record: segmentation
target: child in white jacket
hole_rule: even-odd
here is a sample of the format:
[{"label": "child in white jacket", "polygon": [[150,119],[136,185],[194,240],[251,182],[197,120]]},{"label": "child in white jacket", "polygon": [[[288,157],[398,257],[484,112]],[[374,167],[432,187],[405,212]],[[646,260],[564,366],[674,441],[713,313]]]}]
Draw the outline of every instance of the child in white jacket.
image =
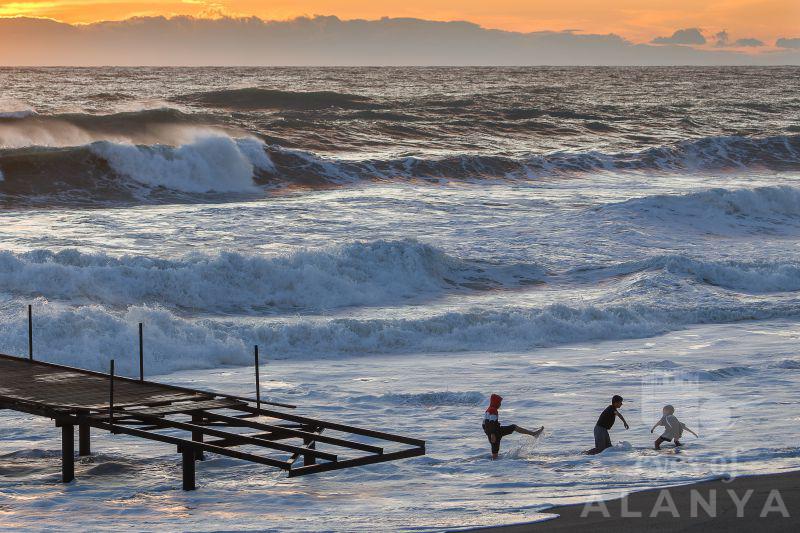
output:
[{"label": "child in white jacket", "polygon": [[679,440],[685,430],[697,437],[699,436],[676,418],[674,414],[675,408],[671,405],[665,405],[662,411],[663,416],[651,429],[652,434],[657,426],[665,426],[665,431],[655,442],[655,449],[660,450],[661,444],[664,442],[674,441],[676,446],[682,446]]}]

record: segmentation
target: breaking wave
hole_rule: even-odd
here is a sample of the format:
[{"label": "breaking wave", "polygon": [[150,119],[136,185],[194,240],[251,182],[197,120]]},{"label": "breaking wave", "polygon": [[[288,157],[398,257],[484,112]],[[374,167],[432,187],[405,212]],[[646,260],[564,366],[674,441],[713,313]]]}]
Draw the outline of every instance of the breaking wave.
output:
[{"label": "breaking wave", "polygon": [[174,147],[163,145],[141,146],[103,142],[93,144],[90,148],[92,153],[106,161],[116,174],[128,177],[140,184],[152,187],[158,187],[192,193],[223,192],[257,192],[253,180],[256,170],[268,171],[274,168],[260,141],[253,139],[232,139],[228,137],[204,137],[190,144]]},{"label": "breaking wave", "polygon": [[251,138],[236,139],[223,135],[200,136],[195,141],[179,146],[157,145],[138,145],[103,141],[84,146],[60,148],[47,148],[35,147],[0,151],[0,171],[5,178],[0,184],[0,193],[8,197],[31,201],[78,203],[129,201],[146,199],[151,192],[208,193],[221,192],[252,193],[257,191],[254,180],[260,173],[273,172],[274,168],[261,141]]},{"label": "breaking wave", "polygon": [[346,306],[391,304],[416,298],[430,298],[449,290],[470,289],[489,289],[542,279],[544,271],[536,265],[499,265],[457,258],[428,245],[411,240],[393,241],[378,240],[312,251],[304,250],[273,257],[225,253],[212,256],[196,255],[179,260],[167,260],[141,256],[112,257],[102,254],[87,254],[74,250],[53,251],[40,250],[19,254],[0,251],[0,291],[20,295],[43,295],[50,299],[83,302],[97,302],[116,307],[158,302],[163,306],[203,312],[266,311],[270,312],[329,309]]},{"label": "breaking wave", "polygon": [[241,88],[239,89],[226,89],[188,94],[178,97],[176,101],[226,109],[241,110],[267,110],[271,109],[314,110],[329,108],[361,109],[373,107],[369,98],[359,95],[329,91],[320,91],[302,92],[255,88]]},{"label": "breaking wave", "polygon": [[[55,305],[37,306],[37,345],[41,359],[104,370],[113,354],[121,372],[130,374],[138,371],[136,323],[145,322],[147,367],[153,372],[250,364],[252,345],[257,343],[270,358],[314,358],[353,355],[525,350],[569,343],[649,337],[693,325],[779,318],[797,318],[800,314],[798,302],[763,302],[747,304],[698,305],[689,303],[665,306],[638,304],[599,306],[550,305],[532,308],[474,309],[413,318],[320,318],[312,320],[283,320],[239,321],[206,318],[184,319],[161,307],[132,306],[118,313],[94,304],[65,309]],[[3,313],[0,322],[0,344],[7,353],[23,353],[27,348],[26,313],[21,309]]]},{"label": "breaking wave", "polygon": [[[65,202],[154,200],[153,187],[167,200],[176,200],[163,193],[171,191],[192,194],[214,192],[254,193],[256,184],[265,187],[305,186],[326,187],[376,180],[447,180],[481,183],[487,180],[525,180],[611,171],[675,172],[751,168],[800,169],[800,136],[784,136],[755,139],[739,137],[707,138],[634,153],[555,153],[519,158],[495,155],[455,155],[438,158],[405,157],[382,159],[353,159],[337,158],[265,143],[252,137],[240,138],[220,133],[186,130],[192,140],[176,145],[102,141],[76,147],[54,148],[32,147],[0,150],[0,171],[5,179],[0,185],[0,194],[22,200],[57,195]],[[800,214],[800,191],[787,187],[766,187],[758,189],[733,191],[720,189],[679,196],[660,195],[602,207],[606,211],[660,212],[708,218],[710,209],[726,216]],[[190,197],[182,196],[181,201],[191,201]]]}]

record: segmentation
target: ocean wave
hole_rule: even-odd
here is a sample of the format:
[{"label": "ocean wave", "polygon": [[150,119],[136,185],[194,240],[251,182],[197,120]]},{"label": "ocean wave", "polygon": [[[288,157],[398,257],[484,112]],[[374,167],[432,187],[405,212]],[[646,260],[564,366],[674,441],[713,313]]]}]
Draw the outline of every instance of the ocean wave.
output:
[{"label": "ocean wave", "polygon": [[630,199],[626,201],[604,205],[594,209],[601,215],[621,216],[655,224],[689,226],[701,231],[724,234],[736,228],[748,231],[782,231],[787,222],[796,223],[800,215],[800,188],[782,185],[739,189],[718,188],[681,194],[663,194]]},{"label": "ocean wave", "polygon": [[671,195],[667,194],[642,197],[600,207],[599,210],[625,210],[646,213],[663,211],[671,213],[676,217],[695,216],[709,212],[713,215],[721,215],[742,217],[755,216],[800,216],[800,188],[782,185],[740,189],[715,188],[703,191]]},{"label": "ocean wave", "polygon": [[487,399],[487,395],[483,393],[475,391],[460,392],[446,391],[431,391],[433,392],[415,393],[389,393],[378,396],[370,395],[355,397],[349,400],[353,403],[386,403],[394,405],[422,407],[463,406],[470,406],[479,405],[485,403]]},{"label": "ocean wave", "polygon": [[710,370],[686,370],[676,373],[673,377],[678,380],[687,381],[724,381],[741,377],[755,373],[756,369],[744,366],[729,366]]},{"label": "ocean wave", "polygon": [[200,138],[192,143],[175,147],[164,145],[142,146],[104,142],[94,143],[90,148],[91,152],[105,161],[116,174],[128,177],[145,186],[158,187],[192,193],[223,192],[235,192],[244,193],[257,191],[253,180],[256,170],[270,171],[275,168],[264,150],[261,141],[253,139],[235,139],[225,136],[210,136]]},{"label": "ocean wave", "polygon": [[37,114],[35,109],[23,102],[14,99],[0,98],[0,121],[4,119],[19,119],[34,116]]},{"label": "ocean wave", "polygon": [[[60,201],[73,201],[76,196],[84,203],[113,200],[152,199],[152,195],[132,195],[131,185],[190,193],[222,192],[254,193],[254,184],[266,187],[329,187],[372,181],[421,180],[483,183],[487,180],[525,181],[548,177],[571,176],[596,172],[718,170],[762,167],[775,169],[800,168],[800,136],[763,138],[718,138],[687,141],[674,146],[627,154],[577,153],[555,153],[517,158],[497,155],[458,154],[437,158],[405,157],[378,159],[350,159],[319,155],[312,152],[265,144],[252,137],[239,138],[225,133],[189,129],[182,132],[190,140],[179,144],[137,144],[107,141],[60,149],[35,147],[0,151],[0,171],[6,180],[0,184],[0,194],[22,199],[70,192]],[[797,189],[785,187],[767,187],[758,189],[733,191],[719,189],[679,196],[659,195],[601,207],[600,212],[626,211],[646,216],[653,212],[682,218],[720,216],[777,215],[797,216],[800,212]],[[134,183],[120,183],[120,178],[127,178]]]},{"label": "ocean wave", "polygon": [[[265,358],[317,358],[362,355],[525,350],[572,343],[650,337],[692,325],[783,318],[797,319],[800,314],[800,304],[796,302],[765,302],[761,303],[705,305],[659,305],[638,303],[601,306],[551,305],[533,308],[471,309],[415,318],[319,318],[303,320],[239,321],[207,318],[185,319],[161,307],[133,306],[118,312],[96,305],[65,308],[61,306],[36,304],[36,347],[41,359],[96,369],[106,369],[110,358],[115,357],[121,374],[135,373],[138,367],[136,323],[145,322],[147,367],[154,373],[191,369],[251,364],[252,346],[258,343]],[[0,345],[9,353],[24,353],[27,348],[27,320],[23,309],[11,312],[6,306],[0,319]],[[715,379],[723,379],[726,371],[720,371]]]},{"label": "ocean wave", "polygon": [[664,272],[693,280],[697,282],[740,292],[755,294],[800,291],[800,264],[793,261],[768,261],[706,260],[677,255],[661,255],[638,261],[631,261],[608,267],[575,269],[571,273],[579,278],[617,277],[626,276],[643,272]]},{"label": "ocean wave", "polygon": [[329,108],[362,109],[375,107],[368,97],[352,94],[329,91],[315,91],[307,92],[276,90],[252,87],[251,88],[227,89],[193,93],[177,97],[176,101],[226,109],[241,110],[265,110],[269,109],[314,110]]},{"label": "ocean wave", "polygon": [[38,202],[56,202],[90,204],[96,202],[139,201],[147,198],[151,192],[208,193],[253,193],[258,191],[254,179],[261,174],[275,171],[261,141],[251,138],[233,138],[226,135],[199,135],[195,140],[182,145],[140,145],[102,141],[83,146],[60,148],[35,147],[0,151],[0,171],[5,179],[0,184],[0,194],[23,201]]},{"label": "ocean wave", "polygon": [[784,359],[769,366],[773,368],[785,369],[790,370],[800,370],[800,360],[794,359]]},{"label": "ocean wave", "polygon": [[171,107],[155,107],[101,114],[84,112],[40,114],[31,108],[22,109],[18,111],[0,111],[0,118],[5,118],[4,124],[29,125],[40,123],[44,124],[57,121],[70,123],[90,130],[109,131],[122,131],[160,123],[197,123],[207,121],[211,116],[204,114],[190,114]]},{"label": "ocean wave", "polygon": [[777,170],[800,169],[800,135],[759,138],[737,137],[712,137],[680,142],[674,145],[648,149],[638,152],[609,154],[598,152],[571,153],[561,152],[523,157],[511,157],[495,155],[460,154],[433,159],[411,157],[353,160],[325,157],[309,152],[272,146],[268,149],[276,165],[278,175],[314,177],[323,182],[342,183],[371,179],[446,179],[467,181],[491,178],[520,180],[598,172],[649,171],[674,172],[717,171],[766,168]]},{"label": "ocean wave", "polygon": [[170,107],[159,107],[104,114],[81,112],[46,114],[39,114],[32,110],[24,110],[17,112],[0,112],[0,147],[7,149],[35,147],[76,147],[100,141],[141,144],[178,144],[190,141],[199,134],[212,132],[221,133],[238,131],[211,114],[200,113],[190,114]]},{"label": "ocean wave", "polygon": [[18,119],[25,118],[37,115],[36,111],[32,109],[22,109],[10,111],[0,111],[0,119]]},{"label": "ocean wave", "polygon": [[421,297],[430,298],[449,290],[498,288],[541,279],[545,271],[536,265],[502,265],[457,258],[429,245],[412,240],[392,241],[377,240],[315,250],[303,250],[279,256],[267,256],[224,253],[212,256],[194,255],[178,260],[157,259],[146,256],[125,256],[117,258],[98,253],[82,253],[76,250],[51,251],[47,249],[18,254],[6,251],[0,252],[0,290],[17,295],[41,295],[47,298],[73,302],[97,302],[116,307],[156,302],[163,306],[205,312],[322,310],[348,306],[384,305]]}]

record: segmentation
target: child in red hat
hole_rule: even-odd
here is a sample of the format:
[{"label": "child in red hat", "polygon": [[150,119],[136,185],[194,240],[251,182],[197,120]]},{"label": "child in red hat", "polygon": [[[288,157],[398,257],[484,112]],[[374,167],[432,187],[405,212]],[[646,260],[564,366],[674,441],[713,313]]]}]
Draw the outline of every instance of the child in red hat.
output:
[{"label": "child in red hat", "polygon": [[482,427],[487,436],[491,446],[492,456],[492,460],[497,459],[499,451],[500,442],[503,437],[515,432],[536,437],[542,433],[544,426],[535,431],[528,430],[520,426],[513,424],[505,426],[501,426],[499,420],[499,414],[498,409],[501,407],[502,397],[496,394],[492,394],[490,398],[490,404],[485,413]]}]

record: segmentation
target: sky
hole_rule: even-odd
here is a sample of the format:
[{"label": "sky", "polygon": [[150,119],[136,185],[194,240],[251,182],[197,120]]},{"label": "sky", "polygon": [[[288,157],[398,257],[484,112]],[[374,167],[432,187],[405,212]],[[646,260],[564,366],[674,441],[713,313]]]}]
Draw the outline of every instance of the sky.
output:
[{"label": "sky", "polygon": [[80,23],[125,19],[134,16],[168,15],[218,16],[223,13],[232,16],[256,16],[263,19],[282,20],[305,15],[335,15],[342,19],[394,17],[409,17],[440,21],[453,20],[466,20],[488,28],[522,32],[576,30],[587,33],[615,33],[635,42],[647,42],[658,36],[670,35],[675,29],[696,28],[712,33],[726,31],[737,39],[750,38],[773,44],[776,39],[800,33],[800,2],[792,0],[558,0],[422,0],[183,0],[46,0],[32,1],[0,2],[0,16],[19,16],[46,17],[65,22]]},{"label": "sky", "polygon": [[[290,59],[302,64],[428,64],[433,60],[450,64],[546,64],[558,59],[563,64],[797,64],[800,51],[800,0],[491,0],[337,0],[60,0],[0,2],[0,45],[14,47],[0,51],[0,64],[61,64],[71,57],[75,64],[218,64],[254,64],[260,62],[252,50],[232,57],[216,55],[203,39],[223,40],[221,48],[231,54],[242,46],[269,47],[273,55],[261,55],[263,64],[283,64]],[[118,52],[119,38],[108,34],[109,27],[132,38],[155,39],[163,46],[189,44],[197,47],[194,53],[171,51],[161,58],[156,50],[130,50],[127,56],[113,56],[91,47],[110,47]],[[421,38],[432,47],[453,47],[447,54],[438,49],[429,59],[420,54],[420,48],[403,40]],[[315,51],[287,31],[311,32],[319,47]],[[323,48],[332,46],[352,52],[352,61],[339,60]],[[236,35],[247,16],[278,24],[246,24],[246,36]],[[388,49],[374,33],[391,32],[394,48]],[[469,21],[472,25],[425,25],[424,21]],[[557,47],[551,57],[539,54],[541,46]],[[358,49],[375,45],[382,49],[383,56]],[[606,55],[594,53],[590,48],[598,42]],[[458,42],[473,50],[458,54]],[[361,36],[358,44],[353,42],[352,32]],[[292,52],[278,55],[277,48]],[[474,38],[482,44],[475,50]],[[112,26],[109,21],[126,21]],[[384,16],[396,22],[388,25]]]}]

